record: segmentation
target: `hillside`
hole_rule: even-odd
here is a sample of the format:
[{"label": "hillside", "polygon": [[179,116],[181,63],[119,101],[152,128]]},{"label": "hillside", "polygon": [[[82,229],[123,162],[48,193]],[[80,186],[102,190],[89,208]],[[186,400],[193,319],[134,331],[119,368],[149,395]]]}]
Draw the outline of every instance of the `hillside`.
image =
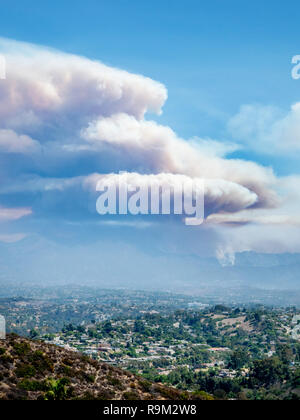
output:
[{"label": "hillside", "polygon": [[33,341],[11,334],[6,340],[0,342],[0,400],[34,400],[38,399],[47,400],[64,400],[78,399],[89,400],[93,399],[104,400],[159,400],[172,399],[176,400],[189,399],[213,399],[205,393],[193,395],[160,385],[152,383],[123,370],[104,364],[95,361],[78,353],[71,352],[53,345],[49,345],[42,342]]}]

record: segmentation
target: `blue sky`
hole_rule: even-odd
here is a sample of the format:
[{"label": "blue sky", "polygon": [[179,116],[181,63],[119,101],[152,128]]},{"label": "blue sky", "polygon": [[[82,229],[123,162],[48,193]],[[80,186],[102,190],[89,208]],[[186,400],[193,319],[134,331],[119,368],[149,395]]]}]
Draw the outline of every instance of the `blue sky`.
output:
[{"label": "blue sky", "polygon": [[[4,106],[0,107],[0,240],[17,254],[23,242],[25,260],[33,259],[30,242],[37,239],[45,251],[52,242],[67,246],[81,245],[86,255],[102,253],[106,240],[118,242],[116,254],[121,259],[123,246],[140,263],[147,257],[171,255],[179,266],[183,256],[217,258],[221,264],[234,264],[235,254],[248,251],[264,254],[300,253],[299,229],[300,181],[300,107],[299,103],[300,81],[291,78],[292,57],[300,53],[300,36],[299,29],[300,5],[297,1],[244,2],[231,0],[195,1],[122,1],[63,1],[41,2],[29,0],[1,3],[0,24],[0,52],[8,57],[7,81],[0,81],[0,97]],[[207,223],[202,230],[192,232],[165,220],[133,227],[134,221],[105,224],[94,214],[95,198],[90,192],[92,174],[116,172],[120,170],[148,174],[171,173],[194,177],[213,178],[215,183],[208,192]],[[103,79],[103,97],[97,97],[95,78]],[[107,68],[97,67],[79,56],[104,63]],[[90,243],[96,243],[100,236],[102,243],[91,249]],[[225,183],[227,197],[217,200],[218,193],[225,194]],[[123,90],[121,99],[116,99],[120,85]],[[257,197],[256,203],[249,204],[254,193]],[[157,146],[162,149],[162,156],[156,155]],[[67,74],[72,75],[72,83],[67,82]],[[131,130],[135,133],[132,138],[125,133]],[[113,68],[126,70],[126,76]],[[24,76],[29,68],[33,72]]]},{"label": "blue sky", "polygon": [[298,99],[299,85],[290,78],[291,57],[299,52],[299,20],[300,6],[298,1],[286,1],[283,8],[281,0],[269,2],[253,1],[249,2],[213,0],[209,1],[189,0],[185,2],[174,0],[171,7],[168,1],[119,1],[88,0],[84,2],[72,0],[44,2],[42,7],[37,0],[2,2],[0,18],[1,36],[54,47],[64,51],[85,55],[126,70],[146,75],[165,84],[169,92],[169,99],[164,108],[163,122],[173,127],[181,136],[188,137],[198,135],[215,136],[226,135],[223,131],[226,118],[237,111],[242,103],[263,103],[287,108]]}]

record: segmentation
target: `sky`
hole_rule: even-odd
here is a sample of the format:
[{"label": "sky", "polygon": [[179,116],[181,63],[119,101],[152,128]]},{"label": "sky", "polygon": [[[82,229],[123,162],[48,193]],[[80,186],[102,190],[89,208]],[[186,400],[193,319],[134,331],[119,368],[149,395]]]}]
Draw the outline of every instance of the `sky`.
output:
[{"label": "sky", "polygon": [[[63,281],[83,279],[127,286],[133,281],[147,286],[154,279],[170,288],[172,283],[183,284],[186,275],[196,280],[212,258],[216,261],[217,277],[238,264],[240,253],[265,256],[267,266],[270,254],[286,260],[286,255],[300,254],[299,216],[300,196],[300,81],[292,78],[292,57],[300,54],[299,16],[300,6],[297,1],[247,2],[232,0],[193,1],[155,1],[144,2],[132,0],[43,2],[29,1],[0,2],[0,53],[6,60],[6,80],[0,80],[0,247],[3,279],[49,282],[55,279]],[[182,179],[205,180],[205,222],[199,227],[186,227],[181,217],[149,216],[100,216],[96,211],[96,183],[103,174],[112,182],[119,171],[131,173],[135,180],[159,179],[168,184]]]}]

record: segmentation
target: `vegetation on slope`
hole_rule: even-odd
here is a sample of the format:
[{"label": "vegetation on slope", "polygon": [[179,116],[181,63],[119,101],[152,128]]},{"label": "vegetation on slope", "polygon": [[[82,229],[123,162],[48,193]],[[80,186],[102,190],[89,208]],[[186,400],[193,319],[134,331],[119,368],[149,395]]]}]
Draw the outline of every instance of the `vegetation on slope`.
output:
[{"label": "vegetation on slope", "polygon": [[154,384],[131,373],[108,365],[100,363],[78,353],[68,351],[53,345],[48,345],[44,343],[30,340],[12,334],[0,343],[0,399],[5,400],[70,400],[74,399],[93,400],[160,400],[171,399],[175,400],[198,399],[213,399],[207,393],[192,394],[158,384]]}]

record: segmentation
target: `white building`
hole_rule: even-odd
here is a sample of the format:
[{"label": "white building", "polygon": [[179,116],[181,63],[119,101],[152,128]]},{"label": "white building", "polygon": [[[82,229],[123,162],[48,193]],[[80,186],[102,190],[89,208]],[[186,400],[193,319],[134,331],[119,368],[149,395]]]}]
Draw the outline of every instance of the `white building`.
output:
[{"label": "white building", "polygon": [[4,340],[6,337],[6,324],[5,319],[4,317],[0,315],[0,340]]}]

